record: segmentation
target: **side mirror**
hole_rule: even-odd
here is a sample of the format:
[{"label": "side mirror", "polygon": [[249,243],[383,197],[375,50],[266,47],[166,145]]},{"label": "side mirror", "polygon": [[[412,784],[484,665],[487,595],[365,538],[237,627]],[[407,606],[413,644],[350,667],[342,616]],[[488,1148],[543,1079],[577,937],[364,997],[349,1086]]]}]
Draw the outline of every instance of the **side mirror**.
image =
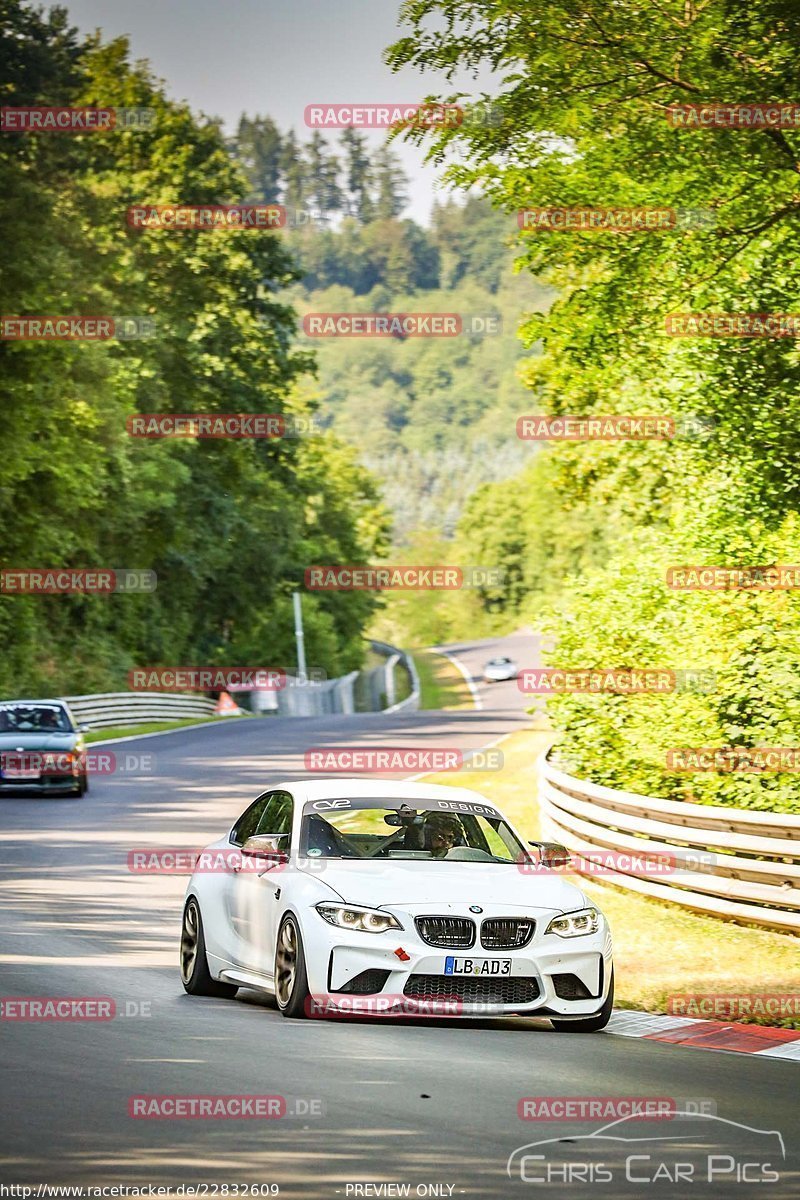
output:
[{"label": "side mirror", "polygon": [[267,867],[287,863],[289,859],[288,853],[279,849],[280,840],[288,838],[288,834],[268,834],[266,835],[255,835],[248,838],[244,844],[241,851],[242,855],[265,860]]},{"label": "side mirror", "polygon": [[571,858],[569,851],[563,844],[552,842],[546,842],[528,841],[529,845],[539,850],[539,861],[544,866],[552,868],[570,866]]},{"label": "side mirror", "polygon": [[92,727],[86,724],[80,724],[77,728],[77,732],[82,733],[88,733]]}]

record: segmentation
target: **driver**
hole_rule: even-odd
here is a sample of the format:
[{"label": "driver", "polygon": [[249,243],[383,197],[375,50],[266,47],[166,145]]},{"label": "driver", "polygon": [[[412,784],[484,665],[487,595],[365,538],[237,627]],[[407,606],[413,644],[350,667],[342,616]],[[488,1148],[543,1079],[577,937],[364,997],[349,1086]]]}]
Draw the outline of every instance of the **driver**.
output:
[{"label": "driver", "polygon": [[431,852],[431,856],[435,858],[444,858],[455,845],[464,844],[465,840],[463,827],[459,819],[451,814],[434,811],[426,815],[423,828],[425,845]]}]

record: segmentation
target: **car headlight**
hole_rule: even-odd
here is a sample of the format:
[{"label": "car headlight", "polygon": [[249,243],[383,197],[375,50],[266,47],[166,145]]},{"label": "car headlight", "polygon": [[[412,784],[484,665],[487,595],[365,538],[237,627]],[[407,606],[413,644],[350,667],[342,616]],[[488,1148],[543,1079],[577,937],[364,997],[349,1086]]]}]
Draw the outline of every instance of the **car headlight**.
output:
[{"label": "car headlight", "polygon": [[321,903],[316,906],[316,910],[322,918],[330,924],[340,928],[355,930],[360,932],[381,933],[391,929],[403,929],[401,923],[391,914],[378,910],[334,903]]},{"label": "car headlight", "polygon": [[597,933],[601,916],[596,908],[587,908],[573,913],[569,913],[551,920],[545,932],[556,934],[561,937],[568,938]]}]

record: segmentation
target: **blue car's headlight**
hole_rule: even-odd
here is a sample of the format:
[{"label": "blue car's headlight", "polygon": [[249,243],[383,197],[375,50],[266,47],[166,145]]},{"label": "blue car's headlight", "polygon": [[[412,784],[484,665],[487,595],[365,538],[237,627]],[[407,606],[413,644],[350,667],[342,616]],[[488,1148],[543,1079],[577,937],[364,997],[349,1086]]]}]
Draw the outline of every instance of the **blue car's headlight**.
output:
[{"label": "blue car's headlight", "polygon": [[322,918],[330,924],[340,928],[373,933],[381,933],[391,929],[403,929],[401,923],[392,915],[383,911],[335,903],[325,902],[316,905],[316,910]]}]

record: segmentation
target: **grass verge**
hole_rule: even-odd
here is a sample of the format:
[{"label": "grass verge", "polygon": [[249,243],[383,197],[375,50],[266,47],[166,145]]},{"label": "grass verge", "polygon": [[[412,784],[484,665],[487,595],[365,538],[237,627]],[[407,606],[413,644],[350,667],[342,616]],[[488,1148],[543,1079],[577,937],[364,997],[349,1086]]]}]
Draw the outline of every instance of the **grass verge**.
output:
[{"label": "grass verge", "polygon": [[[616,1007],[664,1014],[669,996],[715,994],[743,996],[798,993],[798,939],[792,935],[733,924],[644,897],[595,881],[587,882],[576,876],[568,876],[600,906],[611,924],[615,955]],[[502,771],[459,771],[458,784],[483,793],[501,808],[527,838],[535,839],[540,835],[535,760],[553,738],[545,731],[531,730],[512,735],[500,744],[505,758]],[[777,1025],[786,1028],[800,1028],[799,1018],[755,1016],[736,1018],[743,1023]],[[428,777],[430,781],[454,784],[452,773]]]},{"label": "grass verge", "polygon": [[420,707],[425,710],[440,709],[470,709],[474,707],[472,696],[463,675],[447,658],[428,649],[410,650],[416,664],[420,680],[421,694]]},{"label": "grass verge", "polygon": [[91,730],[84,735],[85,741],[89,743],[115,738],[140,735],[148,733],[167,731],[213,723],[219,723],[239,719],[235,717],[211,717],[207,718],[192,718],[162,722],[155,722],[132,726],[106,728]]}]

